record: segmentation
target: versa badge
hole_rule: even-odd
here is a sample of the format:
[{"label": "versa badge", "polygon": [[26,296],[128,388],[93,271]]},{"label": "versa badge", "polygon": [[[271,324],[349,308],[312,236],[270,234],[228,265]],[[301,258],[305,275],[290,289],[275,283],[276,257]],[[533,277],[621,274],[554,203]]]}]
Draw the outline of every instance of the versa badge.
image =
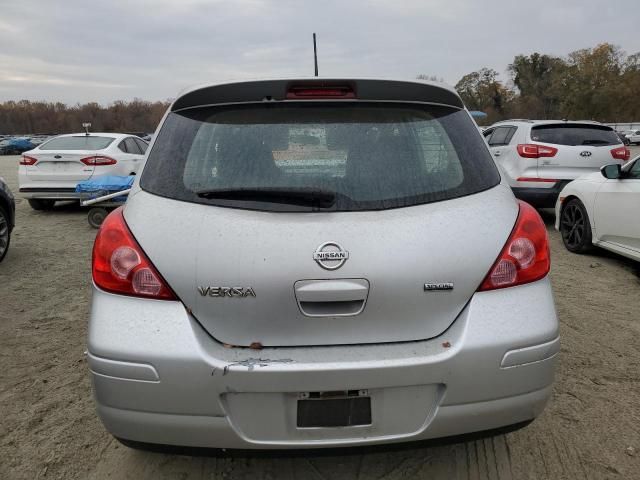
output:
[{"label": "versa badge", "polygon": [[202,286],[198,288],[199,293],[203,296],[216,297],[230,297],[245,298],[249,296],[256,297],[256,293],[252,287],[226,287],[208,286],[206,287]]}]

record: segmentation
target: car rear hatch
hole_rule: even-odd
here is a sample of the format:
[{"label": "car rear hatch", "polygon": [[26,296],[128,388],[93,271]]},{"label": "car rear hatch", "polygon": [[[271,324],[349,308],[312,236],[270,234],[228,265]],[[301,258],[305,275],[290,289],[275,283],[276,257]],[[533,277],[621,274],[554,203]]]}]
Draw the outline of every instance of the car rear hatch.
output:
[{"label": "car rear hatch", "polygon": [[32,165],[26,164],[26,175],[30,181],[36,181],[76,183],[91,178],[95,170],[95,158],[99,157],[103,159],[97,163],[105,163],[104,156],[100,153],[111,144],[114,139],[110,137],[77,135],[73,136],[57,137],[45,143],[38,148],[26,153],[25,156],[36,161]]},{"label": "car rear hatch", "polygon": [[[434,337],[447,329],[472,297],[501,250],[516,220],[518,208],[509,189],[499,185],[500,176],[473,122],[453,97],[447,106],[383,103],[366,97],[362,90],[384,92],[386,87],[391,98],[416,84],[397,82],[380,86],[361,82],[357,97],[343,100],[273,101],[250,105],[178,109],[185,99],[178,99],[163,126],[145,166],[140,183],[142,191],[131,196],[124,215],[130,229],[155,266],[197,320],[216,339],[226,344],[277,346],[353,344],[419,340]],[[439,88],[424,86],[421,92],[431,100],[445,96]],[[217,102],[201,98],[197,101],[209,105]]]},{"label": "car rear hatch", "polygon": [[30,181],[63,182],[79,182],[88,179],[93,175],[95,167],[92,165],[87,165],[81,162],[82,158],[87,158],[96,152],[71,152],[59,151],[54,153],[36,153],[28,155],[38,161],[33,165],[27,167],[26,172],[27,176]]},{"label": "car rear hatch", "polygon": [[607,164],[618,162],[622,164],[625,160],[620,157],[620,149],[624,150],[624,146],[612,128],[598,124],[561,122],[537,125],[531,128],[531,139],[534,144],[545,145],[549,150],[538,158],[538,177],[545,179],[572,180],[586,173],[592,172]]}]

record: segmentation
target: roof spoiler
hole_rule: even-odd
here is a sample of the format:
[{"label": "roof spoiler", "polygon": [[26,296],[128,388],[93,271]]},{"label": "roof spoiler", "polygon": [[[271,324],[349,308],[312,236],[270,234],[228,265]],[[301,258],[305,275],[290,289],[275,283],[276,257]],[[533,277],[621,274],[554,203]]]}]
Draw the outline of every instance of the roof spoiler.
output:
[{"label": "roof spoiler", "polygon": [[287,95],[293,89],[302,87],[313,88],[350,87],[355,95],[348,99],[362,101],[384,101],[413,102],[445,105],[460,109],[464,109],[464,104],[456,92],[440,85],[417,81],[408,81],[357,79],[337,79],[298,79],[249,81],[214,85],[197,88],[187,92],[178,97],[171,106],[171,111],[177,111],[190,108],[212,105],[246,103],[253,103],[267,101],[282,101],[287,100]]}]

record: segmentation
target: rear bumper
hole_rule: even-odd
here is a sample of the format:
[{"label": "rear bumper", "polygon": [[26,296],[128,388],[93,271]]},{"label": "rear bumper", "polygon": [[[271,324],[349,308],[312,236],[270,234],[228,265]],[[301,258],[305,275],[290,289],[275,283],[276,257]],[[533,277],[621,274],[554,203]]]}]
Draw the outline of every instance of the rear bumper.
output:
[{"label": "rear bumper", "polygon": [[483,402],[451,406],[441,406],[427,428],[413,434],[393,437],[335,439],[331,440],[299,443],[287,442],[255,443],[248,438],[242,438],[226,416],[191,416],[134,411],[114,408],[98,404],[97,411],[103,423],[114,436],[143,443],[205,448],[251,449],[324,448],[405,442],[460,436],[469,433],[483,432],[527,422],[538,416],[543,410],[552,392],[552,386],[540,390],[517,396]]},{"label": "rear bumper", "polygon": [[80,198],[80,193],[75,191],[75,187],[71,188],[59,188],[51,187],[53,188],[41,187],[26,187],[18,189],[20,193],[24,198],[31,199],[42,199],[65,200],[76,200]]},{"label": "rear bumper", "polygon": [[[118,437],[139,442],[211,448],[307,448],[373,444],[438,438],[498,428],[532,419],[541,413],[551,393],[556,357],[559,350],[558,325],[548,278],[528,285],[476,294],[451,327],[439,337],[432,340],[399,344],[302,348],[266,348],[261,351],[225,348],[210,338],[180,303],[127,298],[94,290],[88,342],[89,358],[98,413],[108,431]],[[372,400],[372,425],[358,427],[299,429],[295,420],[297,400],[299,392],[345,390],[366,388]]]},{"label": "rear bumper", "polygon": [[551,188],[546,188],[512,187],[512,191],[517,198],[526,202],[537,208],[554,208],[559,195],[561,191],[570,180],[563,180],[555,183]]}]

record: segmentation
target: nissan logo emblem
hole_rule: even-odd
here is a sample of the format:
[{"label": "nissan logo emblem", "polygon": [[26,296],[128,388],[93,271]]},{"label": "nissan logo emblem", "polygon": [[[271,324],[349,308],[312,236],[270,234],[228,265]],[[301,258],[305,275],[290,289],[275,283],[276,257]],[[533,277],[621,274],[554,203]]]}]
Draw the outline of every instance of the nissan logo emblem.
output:
[{"label": "nissan logo emblem", "polygon": [[349,252],[343,249],[338,243],[330,241],[331,242],[326,242],[317,247],[317,248],[313,254],[313,258],[318,264],[318,265],[327,270],[335,270],[341,267],[349,257]]}]

